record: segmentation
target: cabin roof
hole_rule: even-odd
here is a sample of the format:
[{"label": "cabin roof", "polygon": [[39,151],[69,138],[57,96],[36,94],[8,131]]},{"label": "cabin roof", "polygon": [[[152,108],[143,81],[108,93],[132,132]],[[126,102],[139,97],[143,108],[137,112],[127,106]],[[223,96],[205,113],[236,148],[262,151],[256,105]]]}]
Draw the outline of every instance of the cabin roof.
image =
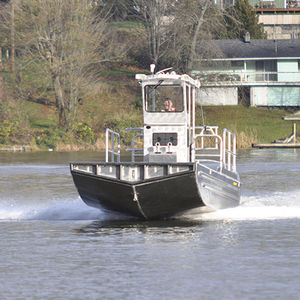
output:
[{"label": "cabin roof", "polygon": [[183,81],[188,83],[198,88],[200,87],[200,81],[192,78],[186,74],[182,75],[172,72],[170,73],[160,73],[148,75],[142,74],[136,74],[135,78],[138,80],[142,81],[147,84],[151,84],[151,83],[155,84],[159,81],[161,80],[168,81]]},{"label": "cabin roof", "polygon": [[285,59],[295,58],[300,59],[300,39],[293,39],[271,40],[255,39],[248,42],[241,40],[220,40],[202,41],[198,43],[198,48],[197,50],[200,55],[209,59],[218,60],[224,60],[251,59],[255,58],[262,59],[276,59],[280,58]]}]

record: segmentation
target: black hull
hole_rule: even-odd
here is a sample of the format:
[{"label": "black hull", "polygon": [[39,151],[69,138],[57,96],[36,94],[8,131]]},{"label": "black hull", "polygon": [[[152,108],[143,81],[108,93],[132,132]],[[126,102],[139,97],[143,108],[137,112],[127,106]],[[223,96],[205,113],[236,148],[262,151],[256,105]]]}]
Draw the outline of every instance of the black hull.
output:
[{"label": "black hull", "polygon": [[195,172],[193,171],[151,179],[136,183],[128,182],[112,178],[112,179],[82,172],[71,170],[74,182],[82,199],[87,205],[98,208],[102,208],[145,219],[157,219],[171,217],[177,214],[182,213],[187,210],[204,206],[204,204],[198,190]]}]

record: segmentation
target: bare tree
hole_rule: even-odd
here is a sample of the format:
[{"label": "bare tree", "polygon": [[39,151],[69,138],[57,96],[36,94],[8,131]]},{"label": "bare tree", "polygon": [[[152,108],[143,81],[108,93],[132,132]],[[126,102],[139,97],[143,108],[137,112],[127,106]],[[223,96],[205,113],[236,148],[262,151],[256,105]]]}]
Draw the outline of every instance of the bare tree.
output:
[{"label": "bare tree", "polygon": [[215,31],[224,26],[224,20],[223,11],[216,6],[213,0],[181,0],[176,5],[176,11],[171,31],[170,30],[169,52],[174,62],[176,62],[181,70],[185,72],[190,72],[194,61],[197,56],[197,45],[201,39],[208,40],[213,37]]},{"label": "bare tree", "polygon": [[9,15],[8,10],[8,5],[5,3],[1,3],[0,1],[0,102],[2,102],[4,99],[4,95],[3,76],[3,70],[4,68],[3,63],[3,59],[2,55],[3,47],[5,44],[7,47],[7,41],[8,35],[4,27],[2,26],[1,25],[2,24],[6,22],[6,17]]},{"label": "bare tree", "polygon": [[50,76],[56,100],[56,105],[59,115],[59,124],[61,128],[68,128],[72,123],[76,115],[79,99],[84,96],[90,83],[96,81],[95,72],[100,64],[114,60],[120,57],[123,53],[123,49],[114,44],[113,35],[111,35],[107,26],[106,19],[97,16],[90,0],[22,0],[16,8],[16,42],[18,47],[18,51],[22,54],[22,66],[23,68],[30,64],[34,63],[42,65],[46,76]]},{"label": "bare tree", "polygon": [[0,46],[0,102],[4,101],[3,100],[3,96],[4,92],[2,91],[4,91],[3,84],[3,77],[2,73],[3,71],[2,56],[2,49]]},{"label": "bare tree", "polygon": [[163,47],[167,40],[168,39],[167,32],[168,25],[172,22],[172,16],[170,12],[172,6],[175,1],[173,0],[133,0],[136,8],[138,12],[142,17],[142,21],[145,27],[146,32],[148,41],[148,47],[151,60],[152,59],[153,63],[157,64],[159,60],[163,54]]},{"label": "bare tree", "polygon": [[10,33],[9,32],[9,28],[7,25],[10,21],[10,6],[9,4],[0,2],[0,46],[1,46],[3,51],[4,51],[9,48],[9,37]]},{"label": "bare tree", "polygon": [[11,56],[11,72],[14,73],[15,71],[15,0],[10,0],[10,38]]}]

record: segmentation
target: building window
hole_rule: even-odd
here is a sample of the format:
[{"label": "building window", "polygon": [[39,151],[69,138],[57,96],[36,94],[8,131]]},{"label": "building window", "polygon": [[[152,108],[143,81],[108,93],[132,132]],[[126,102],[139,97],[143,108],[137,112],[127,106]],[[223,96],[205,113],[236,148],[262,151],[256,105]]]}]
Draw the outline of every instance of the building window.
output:
[{"label": "building window", "polygon": [[276,8],[275,0],[260,0],[259,3],[259,8]]},{"label": "building window", "polygon": [[241,68],[242,67],[243,69],[244,65],[244,61],[231,61],[231,67],[236,67]]},{"label": "building window", "polygon": [[267,61],[259,60],[261,61],[256,61],[256,81],[277,81],[277,61],[275,60],[265,60]]},{"label": "building window", "polygon": [[300,8],[300,1],[298,0],[287,0],[286,3],[286,8]]}]

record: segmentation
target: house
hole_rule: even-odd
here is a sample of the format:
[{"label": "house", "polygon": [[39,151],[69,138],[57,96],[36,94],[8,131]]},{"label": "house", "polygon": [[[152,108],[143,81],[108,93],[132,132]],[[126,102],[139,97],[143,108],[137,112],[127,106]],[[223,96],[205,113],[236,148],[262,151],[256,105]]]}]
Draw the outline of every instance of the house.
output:
[{"label": "house", "polygon": [[[300,0],[248,0],[250,5],[251,5],[258,16],[258,22],[263,24],[268,39],[281,39],[300,38]],[[217,5],[222,8],[226,7],[226,5],[234,5],[237,0],[214,0]]]},{"label": "house", "polygon": [[259,18],[259,23],[264,23],[264,30],[267,34],[267,39],[281,39],[300,38],[300,0],[249,0],[250,4],[254,7],[254,11],[258,14]]},{"label": "house", "polygon": [[204,105],[236,105],[240,100],[241,94],[248,95],[247,101],[250,106],[300,106],[300,39],[278,40],[251,40],[247,34],[245,40],[221,40],[203,41],[199,42],[197,51],[199,56],[206,57],[206,59],[196,59],[193,66],[192,75],[199,78],[202,84],[202,91],[200,97]]}]

